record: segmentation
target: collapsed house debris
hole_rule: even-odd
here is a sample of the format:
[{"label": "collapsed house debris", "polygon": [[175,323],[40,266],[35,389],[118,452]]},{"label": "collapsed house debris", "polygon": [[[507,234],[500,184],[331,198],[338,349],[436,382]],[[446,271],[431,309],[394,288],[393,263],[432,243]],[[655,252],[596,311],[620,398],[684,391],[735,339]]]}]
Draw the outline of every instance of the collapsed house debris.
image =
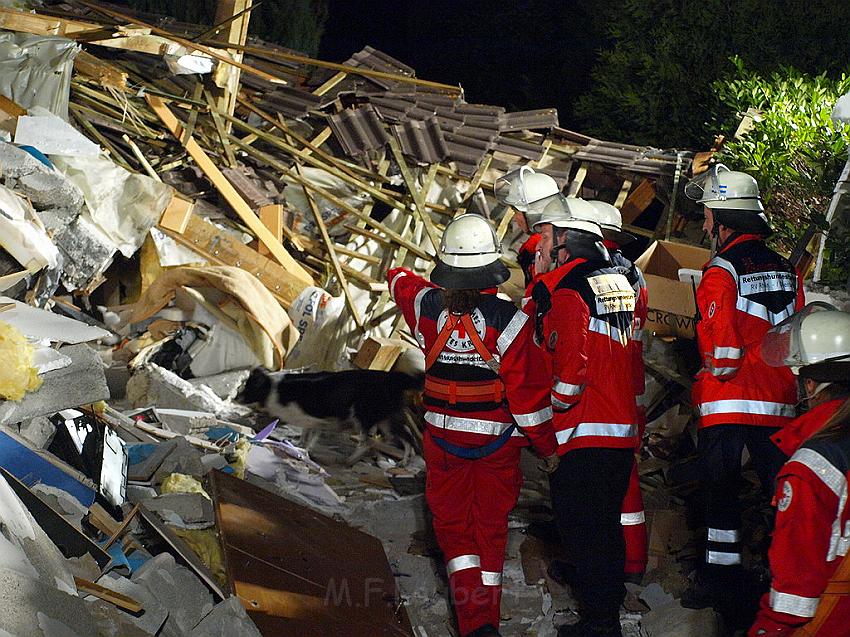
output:
[{"label": "collapsed house debris", "polygon": [[[368,46],[341,64],[315,60],[271,44],[246,41],[249,3],[232,2],[217,40],[205,26],[152,21],[106,4],[78,1],[40,4],[33,13],[1,7],[0,114],[0,342],[6,364],[0,372],[0,497],[3,501],[0,632],[16,635],[182,635],[196,637],[298,634],[453,635],[439,552],[427,522],[422,459],[401,466],[402,450],[384,439],[366,446],[347,433],[327,436],[309,453],[296,442],[303,422],[274,422],[236,400],[250,369],[335,371],[352,367],[422,374],[425,358],[408,334],[383,280],[389,267],[429,270],[446,223],[459,212],[475,210],[494,221],[513,275],[502,291],[521,298],[523,276],[511,259],[522,233],[491,195],[495,179],[527,163],[555,177],[565,193],[608,201],[619,207],[650,286],[646,408],[649,422],[639,465],[650,532],[650,565],[642,586],[632,586],[622,624],[629,635],[716,635],[719,630],[714,612],[684,610],[678,601],[698,552],[682,503],[694,484],[687,467],[695,445],[689,407],[694,307],[693,278],[707,258],[689,209],[681,199],[682,178],[703,156],[597,140],[559,127],[555,109],[518,112],[467,102],[461,88],[420,79],[412,68]],[[544,476],[525,458],[526,485],[511,519],[502,611],[506,634],[551,635],[576,607],[567,589],[546,568],[556,549]],[[421,441],[419,403],[411,394],[406,418],[411,439]]]}]

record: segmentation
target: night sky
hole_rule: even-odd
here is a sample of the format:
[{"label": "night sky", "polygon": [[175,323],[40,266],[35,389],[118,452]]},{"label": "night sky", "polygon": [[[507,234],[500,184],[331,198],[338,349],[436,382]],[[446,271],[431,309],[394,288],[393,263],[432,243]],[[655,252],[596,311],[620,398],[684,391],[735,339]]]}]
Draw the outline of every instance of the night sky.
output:
[{"label": "night sky", "polygon": [[455,2],[419,0],[353,2],[344,0],[330,0],[330,12],[321,46],[320,57],[340,62],[368,43],[415,68],[419,78],[464,86],[467,102],[498,104],[512,110],[558,107],[561,125],[569,127],[572,122],[573,100],[589,86],[588,74],[601,40],[593,17],[581,9],[587,2],[543,2],[539,0],[494,1],[460,0]]}]

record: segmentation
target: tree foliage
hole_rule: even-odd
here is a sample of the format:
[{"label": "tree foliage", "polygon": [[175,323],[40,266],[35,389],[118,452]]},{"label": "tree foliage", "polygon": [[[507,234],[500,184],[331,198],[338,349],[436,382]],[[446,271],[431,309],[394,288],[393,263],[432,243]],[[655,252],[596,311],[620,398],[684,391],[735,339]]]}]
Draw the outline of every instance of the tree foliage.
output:
[{"label": "tree foliage", "polygon": [[[850,125],[832,122],[831,111],[838,98],[850,91],[850,79],[844,73],[837,79],[830,79],[825,73],[813,76],[785,66],[766,75],[751,70],[738,58],[733,58],[728,73],[711,85],[720,105],[712,130],[725,132],[730,139],[717,158],[731,168],[745,171],[754,176],[759,183],[768,213],[777,231],[775,241],[787,251],[810,223],[822,223],[836,182],[850,152]],[[850,259],[843,234],[837,231],[828,241],[827,279],[846,280]],[[752,130],[739,138],[731,138],[741,117],[751,107],[760,111]]]},{"label": "tree foliage", "polygon": [[[263,0],[251,13],[249,25],[249,33],[264,40],[282,45],[313,56],[317,54],[328,15],[328,0]],[[170,17],[177,21],[212,26],[215,16],[217,0],[193,0],[189,2],[182,0],[128,0],[128,4],[137,10]]]},{"label": "tree foliage", "polygon": [[587,131],[606,138],[665,147],[704,148],[713,136],[705,128],[717,103],[712,93],[711,83],[722,75],[731,56],[738,55],[749,68],[765,73],[790,64],[806,73],[839,73],[850,56],[850,39],[846,34],[846,26],[850,21],[850,3],[843,0],[706,0],[691,3],[680,0],[623,0],[615,3],[603,3],[608,29],[608,39],[591,74],[594,86],[577,101],[576,113]]}]

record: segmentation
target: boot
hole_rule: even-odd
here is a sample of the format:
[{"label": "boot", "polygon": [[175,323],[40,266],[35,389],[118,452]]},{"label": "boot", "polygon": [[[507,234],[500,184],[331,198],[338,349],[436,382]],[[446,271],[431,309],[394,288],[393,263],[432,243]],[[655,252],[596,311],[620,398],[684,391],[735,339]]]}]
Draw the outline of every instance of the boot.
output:
[{"label": "boot", "polygon": [[614,617],[600,618],[583,618],[575,624],[561,626],[558,631],[557,637],[622,637],[622,633],[618,615]]},{"label": "boot", "polygon": [[491,624],[486,624],[482,626],[465,635],[465,637],[501,637],[501,633],[499,633],[498,629]]}]

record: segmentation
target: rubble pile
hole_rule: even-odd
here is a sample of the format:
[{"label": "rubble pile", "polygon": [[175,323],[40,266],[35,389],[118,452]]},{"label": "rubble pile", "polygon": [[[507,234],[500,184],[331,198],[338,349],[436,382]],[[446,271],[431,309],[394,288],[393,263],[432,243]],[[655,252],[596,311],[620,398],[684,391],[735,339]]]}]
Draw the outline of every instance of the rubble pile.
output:
[{"label": "rubble pile", "polygon": [[[688,231],[675,199],[693,155],[602,141],[560,128],[555,109],[521,112],[466,101],[462,88],[419,79],[412,68],[368,46],[341,64],[311,59],[274,45],[246,40],[248,13],[230,15],[214,29],[131,15],[119,7],[79,0],[39,4],[34,11],[0,8],[0,290],[0,465],[1,469],[0,633],[16,635],[240,636],[294,634],[451,635],[445,580],[425,512],[423,461],[400,462],[405,453],[387,439],[364,443],[347,433],[326,434],[309,452],[299,444],[300,422],[278,422],[240,403],[237,396],[251,369],[423,371],[424,357],[404,330],[383,278],[389,268],[402,265],[427,273],[447,220],[473,209],[495,221],[513,276],[504,291],[521,297],[523,277],[510,253],[523,233],[491,195],[496,178],[527,162],[555,177],[568,193],[616,202],[640,252],[658,238]],[[689,454],[689,414],[681,404],[690,372],[680,368],[674,337],[688,337],[688,299],[664,297],[652,318],[658,339],[649,349],[648,445],[640,466],[651,530],[651,570],[630,598],[633,633],[709,635],[716,631],[713,614],[682,609],[674,599],[682,590],[692,547],[671,465]],[[529,463],[521,505],[512,515],[503,605],[506,634],[552,635],[575,602],[545,571],[552,543],[534,530],[548,522],[546,478]],[[412,438],[421,437],[416,400],[412,395],[406,417]],[[655,275],[670,278],[669,259],[661,259]]]}]

